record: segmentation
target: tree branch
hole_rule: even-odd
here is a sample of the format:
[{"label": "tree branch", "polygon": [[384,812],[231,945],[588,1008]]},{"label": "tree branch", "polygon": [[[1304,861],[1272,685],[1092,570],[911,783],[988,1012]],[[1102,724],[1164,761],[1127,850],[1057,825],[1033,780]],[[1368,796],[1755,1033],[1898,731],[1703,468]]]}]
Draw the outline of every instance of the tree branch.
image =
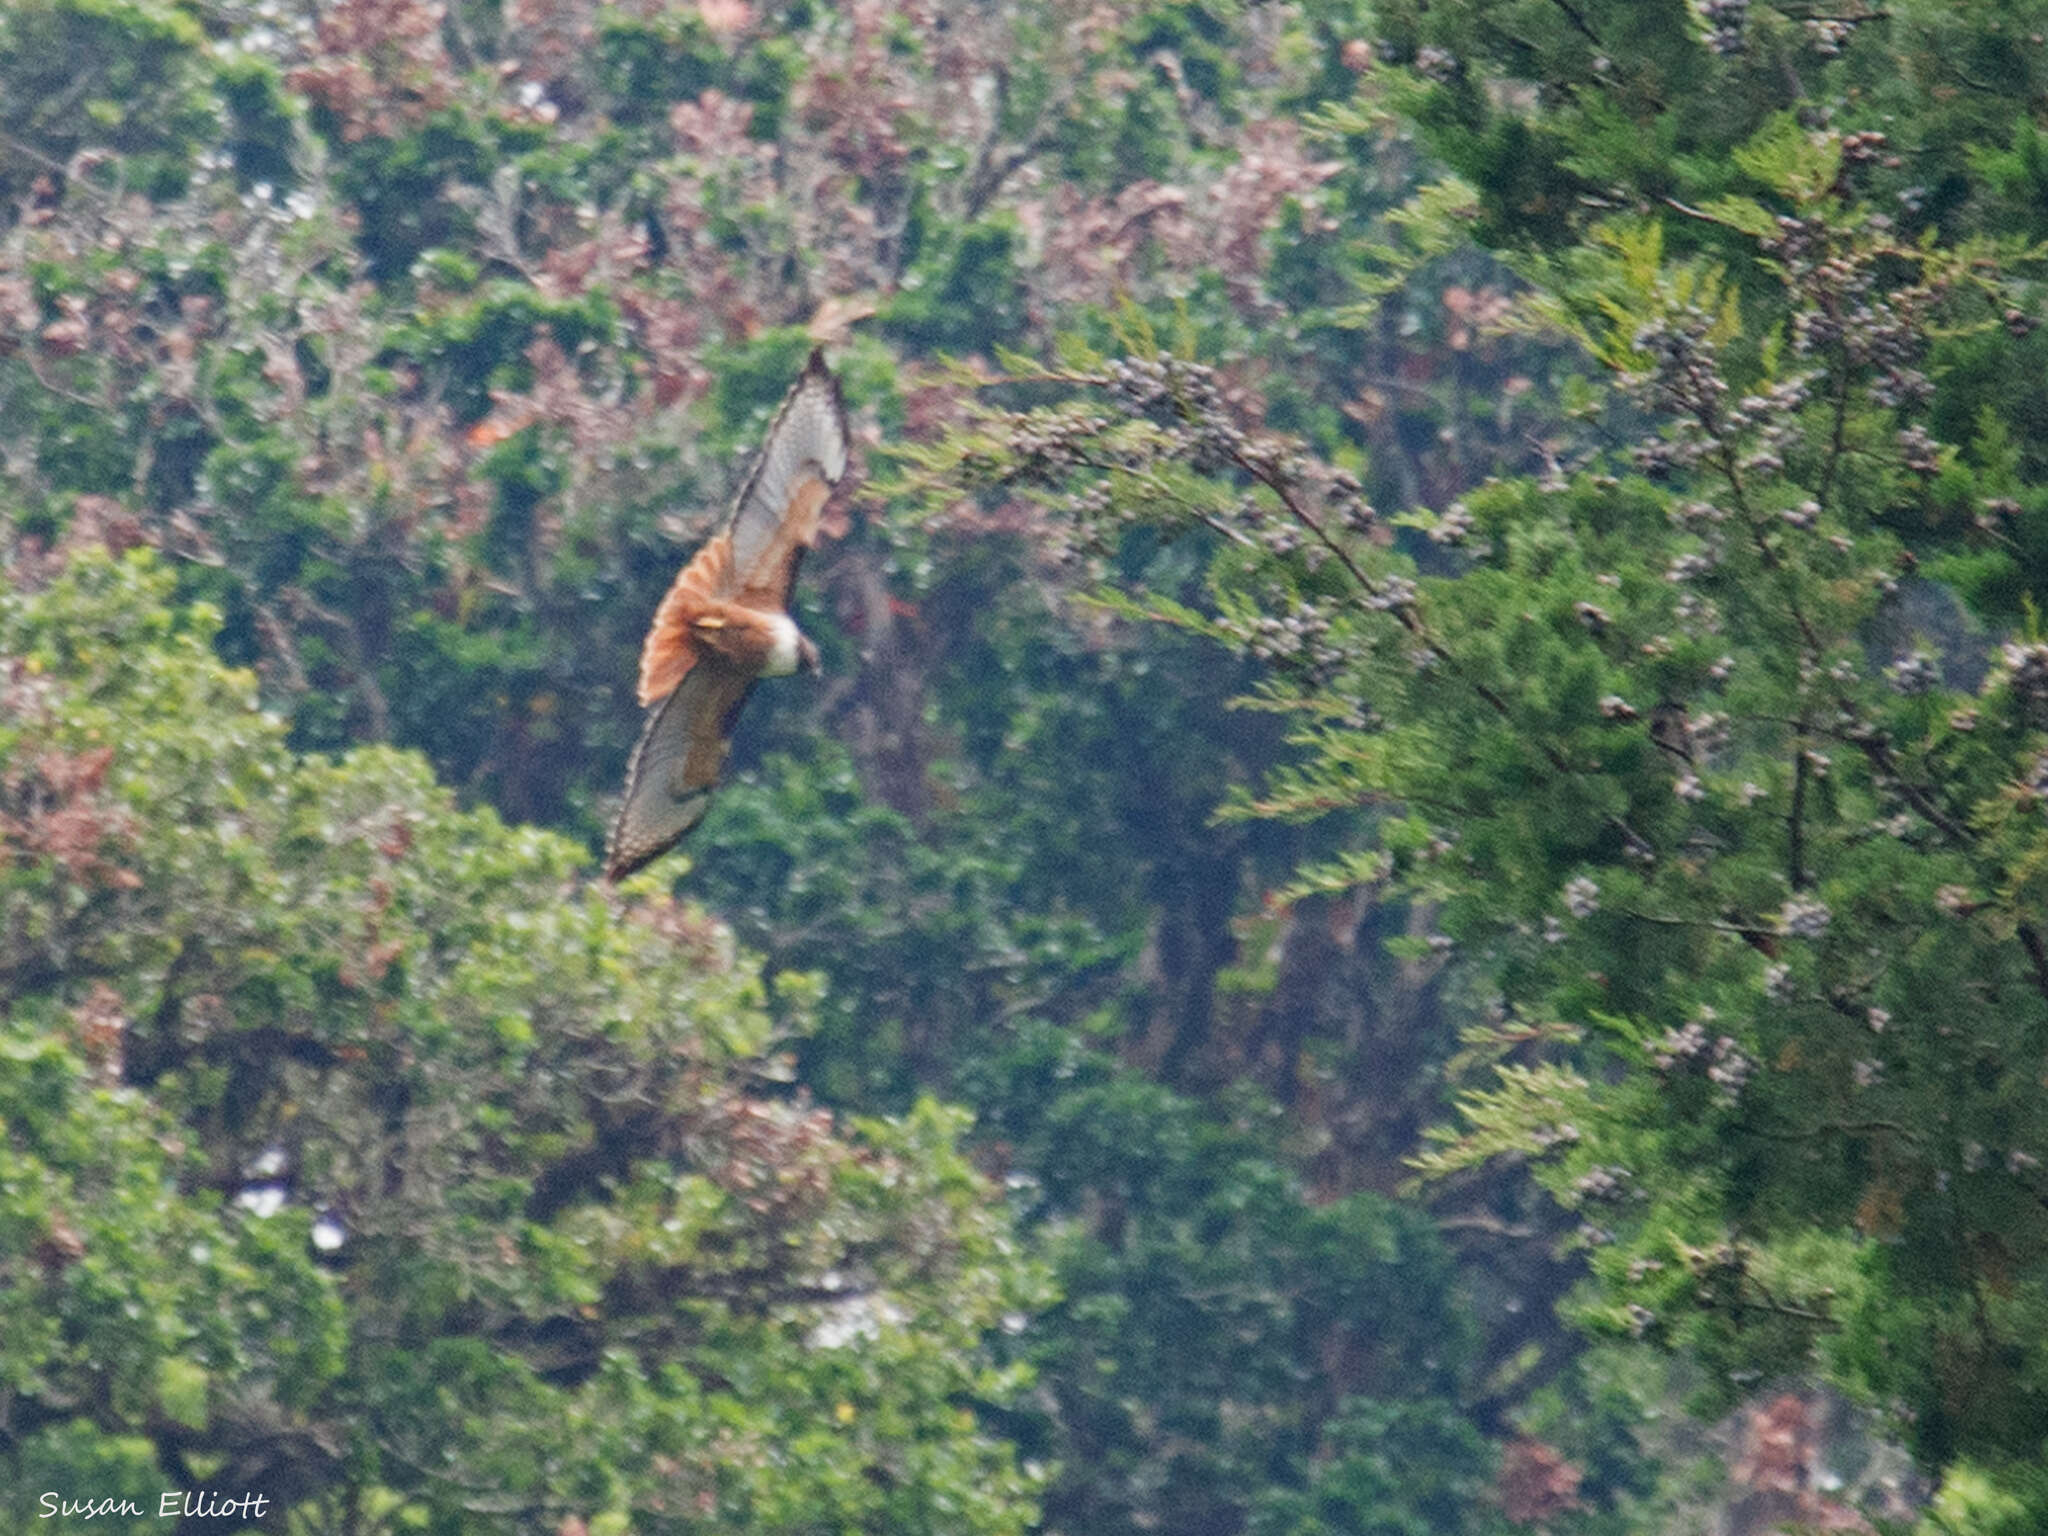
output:
[{"label": "tree branch", "polygon": [[1568,0],[1551,0],[1556,8],[1563,13],[1574,29],[1580,33],[1597,47],[1604,51],[1606,46],[1598,34],[1590,25],[1581,12]]}]

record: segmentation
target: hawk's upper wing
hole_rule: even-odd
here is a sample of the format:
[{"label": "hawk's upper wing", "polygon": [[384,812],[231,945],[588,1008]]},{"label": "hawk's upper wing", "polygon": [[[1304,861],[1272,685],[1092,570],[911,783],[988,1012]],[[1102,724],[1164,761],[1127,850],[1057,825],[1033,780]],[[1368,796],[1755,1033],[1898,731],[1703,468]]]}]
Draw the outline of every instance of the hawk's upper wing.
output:
[{"label": "hawk's upper wing", "polygon": [[673,847],[703,817],[726,756],[732,725],[756,679],[714,652],[704,655],[648,716],[630,762],[624,800],[607,838],[606,878],[619,880]]},{"label": "hawk's upper wing", "polygon": [[724,534],[730,542],[734,595],[747,605],[783,611],[804,551],[815,543],[821,514],[832,490],[844,476],[849,458],[849,433],[840,387],[818,348],[811,353],[807,366],[781,407],[769,431],[763,450],[737,502]]},{"label": "hawk's upper wing", "polygon": [[849,433],[838,381],[826,367],[821,350],[813,351],[804,371],[777,412],[761,453],[724,525],[680,572],[658,611],[642,650],[638,694],[641,705],[650,706],[674,689],[698,658],[690,623],[712,602],[734,601],[770,612],[784,612],[803,552],[815,542],[822,510],[848,466]]}]

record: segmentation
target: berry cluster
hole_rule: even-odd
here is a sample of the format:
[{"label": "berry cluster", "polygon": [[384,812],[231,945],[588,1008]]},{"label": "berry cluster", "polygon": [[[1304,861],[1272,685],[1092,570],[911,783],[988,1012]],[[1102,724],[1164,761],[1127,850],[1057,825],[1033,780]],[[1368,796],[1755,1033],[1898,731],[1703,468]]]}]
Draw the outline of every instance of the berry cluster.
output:
[{"label": "berry cluster", "polygon": [[1704,1011],[1702,1017],[1677,1028],[1667,1029],[1660,1038],[1645,1045],[1655,1067],[1668,1075],[1703,1073],[1715,1086],[1722,1101],[1731,1105],[1737,1101],[1757,1066],[1730,1035],[1711,1035],[1704,1025],[1712,1016]]},{"label": "berry cluster", "polygon": [[1832,913],[1826,904],[1818,899],[1794,896],[1783,904],[1778,918],[1781,929],[1790,936],[1805,939],[1816,939],[1826,932],[1832,920]]},{"label": "berry cluster", "polygon": [[1893,690],[1904,696],[1918,696],[1932,691],[1940,685],[1940,673],[1935,657],[1925,650],[1916,650],[1909,654],[1899,656],[1891,666],[1886,669],[1886,676]]},{"label": "berry cluster", "polygon": [[1697,10],[1708,28],[1707,47],[1717,55],[1730,56],[1742,53],[1745,49],[1744,33],[1750,0],[1697,0]]}]

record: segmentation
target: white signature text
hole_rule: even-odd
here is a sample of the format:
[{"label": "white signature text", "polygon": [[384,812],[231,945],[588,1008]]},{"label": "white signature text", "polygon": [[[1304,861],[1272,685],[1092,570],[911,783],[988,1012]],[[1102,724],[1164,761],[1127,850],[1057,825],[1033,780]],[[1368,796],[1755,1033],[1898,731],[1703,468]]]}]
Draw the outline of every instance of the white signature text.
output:
[{"label": "white signature text", "polygon": [[[270,1500],[268,1496],[253,1494],[234,1496],[202,1491],[165,1492],[157,1502],[156,1517],[162,1519],[259,1519],[265,1514]],[[39,1497],[40,1519],[63,1518],[83,1520],[124,1516],[143,1517],[146,1511],[133,1500],[109,1498],[75,1500],[62,1498],[54,1492],[44,1492]]]}]

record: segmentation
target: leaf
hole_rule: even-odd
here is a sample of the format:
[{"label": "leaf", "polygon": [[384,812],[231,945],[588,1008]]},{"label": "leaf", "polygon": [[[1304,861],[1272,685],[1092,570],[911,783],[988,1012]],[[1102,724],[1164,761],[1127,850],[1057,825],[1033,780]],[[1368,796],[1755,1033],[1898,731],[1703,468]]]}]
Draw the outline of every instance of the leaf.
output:
[{"label": "leaf", "polygon": [[195,1429],[203,1429],[207,1422],[208,1372],[198,1364],[182,1357],[173,1356],[160,1362],[157,1374],[157,1390],[162,1412],[176,1423]]},{"label": "leaf", "polygon": [[1299,869],[1295,879],[1277,892],[1278,900],[1289,902],[1317,894],[1340,894],[1384,880],[1394,867],[1391,855],[1379,850],[1354,850],[1341,853],[1336,859],[1306,865]]},{"label": "leaf", "polygon": [[1432,1181],[1506,1157],[1535,1157],[1581,1137],[1574,1119],[1588,1107],[1589,1080],[1568,1066],[1545,1064],[1533,1067],[1505,1064],[1494,1067],[1501,1086],[1493,1090],[1473,1090],[1461,1095],[1457,1106],[1468,1127],[1463,1131],[1437,1126],[1426,1133],[1439,1149],[1419,1153],[1407,1161],[1419,1174],[1418,1184]]},{"label": "leaf", "polygon": [[1776,216],[1750,198],[1728,195],[1707,202],[1699,211],[1710,219],[1759,238],[1773,235],[1777,229]]},{"label": "leaf", "polygon": [[1765,127],[1732,153],[1736,162],[1749,176],[1802,203],[1817,200],[1832,189],[1841,168],[1841,141],[1832,135],[1813,133],[1802,127],[1792,112],[1775,114]]}]

